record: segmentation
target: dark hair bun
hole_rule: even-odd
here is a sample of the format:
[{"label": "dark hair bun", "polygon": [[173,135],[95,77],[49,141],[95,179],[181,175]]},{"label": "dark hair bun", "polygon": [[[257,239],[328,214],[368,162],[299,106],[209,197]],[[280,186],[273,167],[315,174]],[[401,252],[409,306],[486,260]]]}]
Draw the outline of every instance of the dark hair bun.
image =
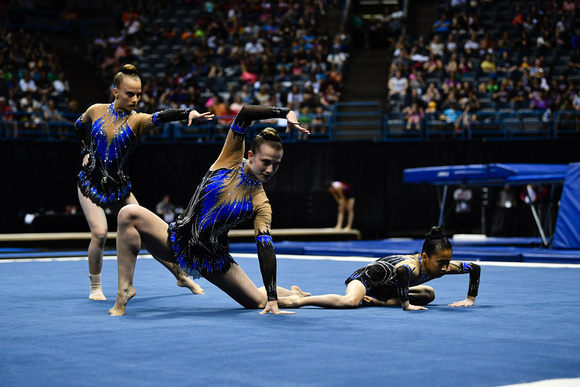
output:
[{"label": "dark hair bun", "polygon": [[428,238],[435,239],[439,239],[444,238],[447,236],[446,235],[442,228],[437,226],[433,226],[430,231],[426,234],[424,235]]},{"label": "dark hair bun", "polygon": [[265,140],[280,142],[281,142],[281,139],[277,132],[274,128],[269,127],[264,129],[263,129],[260,134]]},{"label": "dark hair bun", "polygon": [[137,75],[137,69],[134,65],[130,64],[126,64],[122,67],[121,71],[123,74],[132,75]]}]

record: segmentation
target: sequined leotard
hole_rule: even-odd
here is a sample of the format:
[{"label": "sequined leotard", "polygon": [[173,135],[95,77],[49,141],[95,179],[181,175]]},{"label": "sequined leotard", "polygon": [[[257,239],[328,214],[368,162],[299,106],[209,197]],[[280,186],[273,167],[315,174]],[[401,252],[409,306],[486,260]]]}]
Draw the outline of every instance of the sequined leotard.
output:
[{"label": "sequined leotard", "polygon": [[[433,279],[438,277],[434,276],[425,270],[423,268],[421,255],[395,255],[381,258],[355,271],[345,282],[347,284],[354,280],[359,280],[365,285],[368,295],[382,301],[386,301],[392,298],[401,296],[401,292],[408,292],[409,287],[420,285]],[[446,274],[470,274],[470,295],[476,296],[479,283],[479,267],[475,270],[476,264],[458,261],[451,261]],[[397,268],[401,266],[405,267],[409,272],[408,284],[400,284],[397,277]],[[403,285],[407,289],[400,289]]]},{"label": "sequined leotard", "polygon": [[245,137],[247,131],[253,120],[272,118],[285,118],[290,109],[260,106],[245,106],[232,124],[222,151],[218,160],[223,167],[208,171],[196,191],[185,211],[169,227],[169,244],[177,261],[183,270],[194,277],[210,277],[215,274],[226,272],[235,261],[230,255],[227,237],[228,231],[247,219],[253,217],[259,258],[262,274],[268,295],[268,299],[276,299],[275,287],[276,259],[270,234],[271,214],[271,207],[261,183],[245,168],[248,161],[243,158]]},{"label": "sequined leotard", "polygon": [[[113,103],[109,104],[98,104],[91,106],[87,112],[77,120],[75,125],[81,146],[81,151],[83,156],[88,153],[90,157],[87,165],[83,167],[79,174],[78,185],[82,194],[90,199],[100,207],[114,207],[127,198],[131,192],[131,182],[124,172],[124,166],[129,156],[136,147],[139,139],[148,125],[159,125],[164,122],[186,118],[190,110],[180,110],[170,109],[150,115],[133,111],[127,112],[116,110]],[[88,120],[86,114],[90,117],[93,125],[89,128],[86,124]]]}]

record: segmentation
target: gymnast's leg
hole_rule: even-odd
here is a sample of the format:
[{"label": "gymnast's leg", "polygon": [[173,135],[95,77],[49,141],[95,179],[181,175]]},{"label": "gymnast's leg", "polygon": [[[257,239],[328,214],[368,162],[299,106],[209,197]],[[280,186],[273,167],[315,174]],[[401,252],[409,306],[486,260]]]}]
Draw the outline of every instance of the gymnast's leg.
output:
[{"label": "gymnast's leg", "polygon": [[305,306],[315,306],[327,308],[334,308],[351,309],[358,308],[366,293],[366,287],[358,280],[352,280],[347,286],[345,294],[346,295],[330,294],[306,297],[301,297],[297,295],[293,295],[279,298],[278,303],[280,307],[289,308],[299,308]]},{"label": "gymnast's leg", "polygon": [[[277,293],[278,297],[288,297],[294,295],[296,295],[302,297],[306,297],[311,296],[311,293],[302,291],[298,286],[293,286],[289,289],[284,288],[279,286],[277,286]],[[264,285],[258,289],[261,292],[265,295],[267,295]]]},{"label": "gymnast's leg", "polygon": [[[189,289],[193,294],[204,294],[204,290],[194,281],[180,268],[178,264],[174,263],[170,263],[159,259],[155,257],[154,258],[171,272],[176,279],[178,287],[185,287]],[[139,204],[132,192],[124,204]]]},{"label": "gymnast's leg", "polygon": [[346,204],[346,208],[348,215],[347,226],[346,224],[345,230],[350,230],[352,227],[353,222],[354,218],[354,212],[355,198],[349,198]]},{"label": "gymnast's leg", "polygon": [[91,237],[88,250],[89,276],[91,284],[89,299],[94,300],[106,300],[102,290],[101,279],[101,273],[103,262],[104,247],[106,242],[108,229],[107,220],[104,210],[82,194],[77,187],[79,201],[84,214],[90,229]]},{"label": "gymnast's leg", "polygon": [[[423,306],[427,305],[432,302],[435,298],[435,293],[433,288],[429,286],[423,285],[415,286],[409,288],[409,300],[410,304],[415,305]],[[400,299],[397,295],[385,301],[378,301],[365,296],[365,301],[363,302],[363,306],[375,306],[379,305],[384,306],[401,306]]]},{"label": "gymnast's leg", "polygon": [[[418,305],[423,306],[428,304],[435,300],[435,292],[433,288],[429,286],[423,285],[411,287],[409,289],[409,302],[414,305]],[[400,306],[400,300],[399,303]]]},{"label": "gymnast's leg", "polygon": [[137,257],[142,245],[155,257],[174,264],[175,259],[167,243],[168,234],[167,223],[154,213],[145,208],[132,204],[124,207],[119,211],[117,237],[118,289],[116,303],[109,311],[112,316],[124,315],[127,303],[136,293],[133,283],[134,273]]},{"label": "gymnast's leg", "polygon": [[341,229],[344,221],[344,213],[346,208],[346,204],[345,200],[341,199],[337,201],[339,202],[338,203],[337,222],[335,227],[334,228],[334,229],[339,230]]}]

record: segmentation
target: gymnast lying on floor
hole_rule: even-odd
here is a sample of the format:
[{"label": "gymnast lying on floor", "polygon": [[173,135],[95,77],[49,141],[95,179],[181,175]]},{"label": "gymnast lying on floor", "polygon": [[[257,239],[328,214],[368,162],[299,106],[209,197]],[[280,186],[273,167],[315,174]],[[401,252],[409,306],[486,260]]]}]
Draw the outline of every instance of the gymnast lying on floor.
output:
[{"label": "gymnast lying on floor", "polygon": [[467,298],[448,305],[453,307],[472,306],[478,293],[481,268],[478,264],[451,260],[452,252],[452,245],[440,227],[432,227],[425,240],[421,254],[411,255],[395,255],[381,258],[355,271],[345,282],[347,286],[345,295],[331,294],[304,297],[300,295],[293,295],[286,297],[280,297],[278,301],[279,305],[285,308],[298,308],[304,306],[315,306],[327,308],[357,308],[361,306],[392,306],[401,305],[404,310],[427,310],[424,306],[435,300],[435,293],[433,288],[422,284],[447,274],[464,274],[469,273],[470,278]]}]

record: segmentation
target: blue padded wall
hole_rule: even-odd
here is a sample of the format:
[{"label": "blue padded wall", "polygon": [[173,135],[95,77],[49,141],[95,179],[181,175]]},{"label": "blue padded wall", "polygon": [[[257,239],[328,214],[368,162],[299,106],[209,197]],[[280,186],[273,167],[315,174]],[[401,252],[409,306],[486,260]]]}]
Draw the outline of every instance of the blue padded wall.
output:
[{"label": "blue padded wall", "polygon": [[554,248],[569,249],[580,249],[580,194],[580,163],[569,164],[560,202],[553,245]]}]

